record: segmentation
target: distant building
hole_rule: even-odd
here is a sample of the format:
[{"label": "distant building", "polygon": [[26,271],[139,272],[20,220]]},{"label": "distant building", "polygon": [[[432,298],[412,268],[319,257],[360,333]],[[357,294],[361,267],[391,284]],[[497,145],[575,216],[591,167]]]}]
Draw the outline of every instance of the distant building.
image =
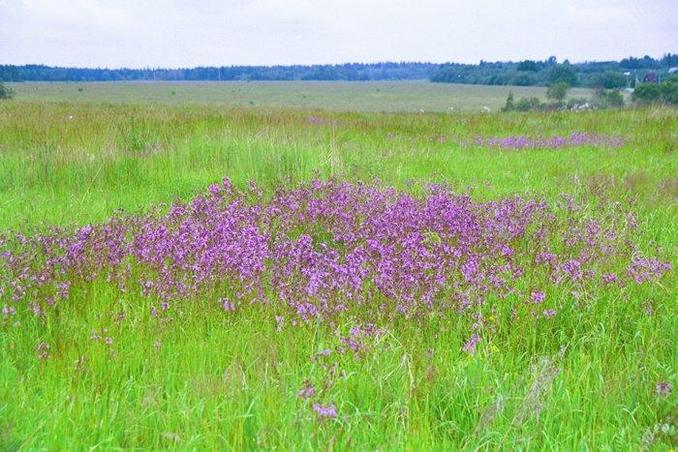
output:
[{"label": "distant building", "polygon": [[658,78],[656,73],[654,72],[649,72],[644,76],[643,81],[645,83],[658,83]]},{"label": "distant building", "polygon": [[670,69],[669,67],[668,73],[671,74],[678,72],[678,67],[671,67]]}]

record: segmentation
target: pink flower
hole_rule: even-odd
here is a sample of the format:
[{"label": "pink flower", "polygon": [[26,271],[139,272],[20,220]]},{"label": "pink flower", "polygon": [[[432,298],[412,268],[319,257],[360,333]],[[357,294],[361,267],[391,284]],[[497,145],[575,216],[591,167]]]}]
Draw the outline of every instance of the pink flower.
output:
[{"label": "pink flower", "polygon": [[236,306],[230,300],[226,298],[222,298],[221,301],[222,307],[225,311],[229,312],[233,312],[236,310]]},{"label": "pink flower", "polygon": [[543,315],[547,318],[551,318],[555,316],[557,313],[557,311],[553,309],[548,309],[543,311]]},{"label": "pink flower", "polygon": [[670,383],[666,381],[656,383],[655,391],[657,395],[666,397],[667,396],[671,394],[672,388],[671,383]]},{"label": "pink flower", "polygon": [[616,274],[614,273],[609,273],[608,274],[604,274],[601,278],[604,283],[607,284],[611,284],[615,282],[617,282],[618,278]]},{"label": "pink flower", "polygon": [[474,333],[464,345],[462,350],[470,354],[475,354],[478,342],[479,343],[481,339],[481,338],[478,334]]},{"label": "pink flower", "polygon": [[298,396],[305,399],[313,397],[315,395],[316,391],[315,387],[307,380],[308,381],[305,381],[302,387],[298,392]]},{"label": "pink flower", "polygon": [[544,302],[546,297],[545,293],[541,291],[537,291],[533,290],[531,294],[531,298],[534,303],[536,304],[540,304]]},{"label": "pink flower", "polygon": [[319,419],[333,419],[337,417],[337,413],[335,405],[331,403],[328,405],[322,405],[315,402],[312,407],[313,410],[317,415]]}]

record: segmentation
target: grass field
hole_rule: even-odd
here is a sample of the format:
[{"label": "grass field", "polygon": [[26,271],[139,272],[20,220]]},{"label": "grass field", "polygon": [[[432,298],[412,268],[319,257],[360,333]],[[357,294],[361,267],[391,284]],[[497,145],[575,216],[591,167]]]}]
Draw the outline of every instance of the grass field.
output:
[{"label": "grass field", "polygon": [[[15,101],[0,103],[0,255],[0,370],[0,449],[131,449],[456,450],[460,449],[673,450],[678,444],[676,389],[678,378],[676,261],[678,237],[678,111],[670,109],[518,114],[448,113],[376,113],[401,110],[494,109],[504,101],[507,89],[417,84],[340,84],[328,94],[324,84],[19,84]],[[350,241],[335,238],[345,229],[406,249],[411,239],[403,230],[424,234],[416,252],[444,256],[444,244],[456,248],[467,237],[400,223],[402,215],[422,216],[416,200],[429,199],[428,183],[448,184],[453,193],[469,193],[478,217],[499,215],[500,205],[482,203],[505,200],[506,210],[534,198],[553,212],[508,240],[490,224],[483,244],[468,256],[506,261],[513,272],[506,293],[444,267],[446,282],[430,305],[414,296],[412,310],[399,310],[401,301],[377,277],[364,279],[357,304],[305,288],[314,266],[288,277],[289,286],[275,281],[288,268],[282,259],[268,258],[259,277],[214,274],[188,296],[169,300],[145,291],[144,279],[160,281],[145,250],[120,267],[99,263],[108,250],[97,242],[109,217],[117,215],[126,234],[139,237],[177,226],[165,217],[170,202],[208,202],[206,213],[185,220],[195,228],[241,216],[240,206],[254,204],[251,215],[304,208],[316,195],[307,183],[315,178],[365,184],[375,197],[394,197],[384,187],[394,187],[404,203],[395,208],[369,207],[383,230],[350,229],[371,219],[364,213],[373,199],[351,198],[353,187],[321,199],[330,213],[320,222],[272,220],[270,242],[289,246],[306,233],[317,259],[329,259],[328,247],[343,256],[332,265],[343,266]],[[594,142],[556,148],[502,149],[478,143],[478,138],[520,136],[537,139],[581,132],[620,140],[620,146]],[[550,273],[535,264],[536,249],[547,246],[565,263],[578,259],[597,274],[561,280],[562,266]],[[52,238],[77,255],[58,272],[41,272],[52,252]],[[431,269],[417,273],[405,264],[396,270],[396,288],[419,287]],[[212,185],[226,177],[246,195],[229,194]],[[262,282],[260,295],[237,292],[243,280]],[[211,196],[236,197],[231,212],[211,204]],[[300,318],[301,301],[317,305],[323,314]],[[218,240],[195,245],[172,244],[191,256]],[[651,276],[654,256],[675,268]],[[55,304],[49,292],[67,280],[68,292]],[[498,257],[494,241],[510,247],[516,258]],[[199,271],[172,268],[191,285]],[[237,235],[229,238],[244,253],[254,246]],[[302,186],[302,208],[286,190]],[[618,275],[621,281],[601,282],[603,268]],[[456,303],[461,293],[470,297],[470,306]],[[90,223],[95,232],[73,232]],[[160,254],[159,266],[176,258]],[[323,309],[348,304],[330,315]],[[299,299],[284,300],[285,288]],[[249,180],[259,187],[247,193]],[[467,202],[446,194],[449,202]],[[573,197],[563,206],[564,192]]]},{"label": "grass field", "polygon": [[[342,111],[383,112],[419,112],[484,111],[483,106],[497,112],[504,104],[509,92],[513,92],[516,97],[537,97],[545,99],[545,88],[535,87],[521,87],[439,84],[422,81],[400,82],[177,82],[63,83],[17,83],[8,85],[17,92],[17,100],[38,101],[99,102],[132,104],[213,105],[231,107],[280,107],[304,109],[328,109]],[[591,97],[591,90],[578,88],[570,91],[571,97]]]}]

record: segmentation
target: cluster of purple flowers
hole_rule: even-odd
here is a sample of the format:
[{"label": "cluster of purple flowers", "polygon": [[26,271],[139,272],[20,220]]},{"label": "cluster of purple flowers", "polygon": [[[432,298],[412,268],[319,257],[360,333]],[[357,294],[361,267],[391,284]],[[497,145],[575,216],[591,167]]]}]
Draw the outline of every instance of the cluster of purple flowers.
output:
[{"label": "cluster of purple flowers", "polygon": [[316,413],[319,419],[333,419],[337,417],[337,413],[336,408],[334,404],[322,405],[318,403],[314,403],[312,407],[314,412]]},{"label": "cluster of purple flowers", "polygon": [[[253,186],[247,192],[236,191],[227,179],[186,203],[175,203],[164,213],[114,217],[104,224],[85,226],[74,232],[56,231],[41,235],[0,238],[0,303],[4,317],[11,316],[22,306],[41,316],[48,307],[69,298],[74,288],[100,278],[118,286],[121,292],[132,291],[157,300],[162,311],[186,299],[212,299],[228,312],[247,302],[283,302],[301,321],[325,318],[359,305],[376,312],[400,312],[408,316],[446,308],[460,311],[488,300],[516,296],[527,304],[544,304],[547,296],[533,283],[566,285],[569,293],[591,283],[606,289],[612,285],[639,284],[658,279],[671,268],[668,264],[641,255],[629,237],[630,231],[577,215],[577,209],[550,206],[544,201],[515,197],[480,203],[440,186],[431,186],[426,196],[418,197],[374,184],[354,184],[333,180],[312,182],[293,189],[282,189],[267,197]],[[355,331],[343,344],[348,348],[361,348],[360,338],[373,331]]]},{"label": "cluster of purple flowers", "polygon": [[623,146],[625,143],[624,138],[605,135],[582,132],[575,132],[568,136],[537,137],[535,138],[524,136],[492,137],[476,137],[476,144],[480,146],[496,147],[502,149],[531,149],[535,148],[556,149],[567,147],[584,146],[589,146],[608,147],[615,148]]},{"label": "cluster of purple flowers", "polygon": [[306,123],[310,125],[326,126],[329,125],[334,126],[338,124],[338,120],[332,120],[317,116],[311,115],[306,118]]}]

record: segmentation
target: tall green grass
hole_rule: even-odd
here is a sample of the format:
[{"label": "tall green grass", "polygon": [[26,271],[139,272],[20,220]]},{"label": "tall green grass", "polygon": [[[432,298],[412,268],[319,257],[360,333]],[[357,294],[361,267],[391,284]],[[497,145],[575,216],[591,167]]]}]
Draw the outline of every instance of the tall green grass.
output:
[{"label": "tall green grass", "polygon": [[[637,450],[643,448],[668,450],[677,446],[676,394],[678,357],[675,276],[658,285],[617,291],[558,316],[554,322],[514,321],[498,312],[494,337],[473,356],[461,352],[468,326],[460,316],[440,316],[385,325],[386,333],[363,358],[352,355],[313,357],[320,351],[338,345],[338,336],[353,324],[349,316],[331,325],[278,326],[269,307],[250,306],[228,314],[208,303],[186,304],[160,318],[151,316],[151,302],[133,293],[123,294],[101,281],[74,290],[69,301],[41,320],[27,316],[0,325],[0,450],[150,449],[433,450],[484,449]],[[675,263],[678,232],[676,225],[678,113],[668,109],[507,115],[338,113],[296,110],[228,109],[204,106],[131,106],[127,105],[0,102],[0,231],[39,231],[50,225],[73,226],[103,221],[119,209],[137,213],[177,198],[188,199],[227,175],[242,188],[252,179],[267,192],[316,177],[381,182],[409,191],[429,182],[445,182],[482,200],[516,193],[555,201],[561,193],[572,193],[591,207],[619,202],[637,212],[646,248],[658,247],[661,255]],[[617,149],[587,147],[555,150],[500,151],[476,147],[475,136],[570,134],[576,130],[624,136],[628,144]],[[306,379],[322,388],[320,399],[337,404],[339,419],[320,423],[297,392]],[[667,397],[655,394],[655,384],[669,380],[675,388]],[[39,357],[41,342],[49,345],[47,360]],[[312,116],[324,119],[321,125],[308,120]],[[565,302],[571,294],[554,294]]]}]

